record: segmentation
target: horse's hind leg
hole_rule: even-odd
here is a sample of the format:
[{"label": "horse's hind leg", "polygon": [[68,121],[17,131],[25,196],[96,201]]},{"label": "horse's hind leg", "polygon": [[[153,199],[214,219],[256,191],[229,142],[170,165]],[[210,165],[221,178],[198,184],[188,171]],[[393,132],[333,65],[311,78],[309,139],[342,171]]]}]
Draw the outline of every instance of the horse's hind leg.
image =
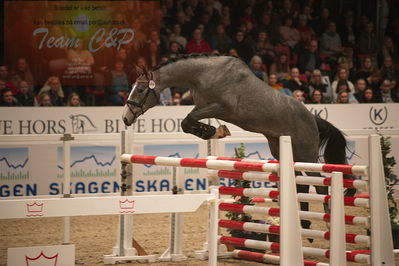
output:
[{"label": "horse's hind leg", "polygon": [[192,134],[206,140],[213,138],[222,138],[230,135],[230,133],[226,126],[220,126],[217,130],[214,126],[208,125],[198,121],[199,120],[207,118],[215,118],[218,114],[219,116],[225,112],[220,104],[213,103],[203,108],[199,108],[195,107],[192,112],[189,113],[186,118],[182,121],[181,125],[184,132]]}]

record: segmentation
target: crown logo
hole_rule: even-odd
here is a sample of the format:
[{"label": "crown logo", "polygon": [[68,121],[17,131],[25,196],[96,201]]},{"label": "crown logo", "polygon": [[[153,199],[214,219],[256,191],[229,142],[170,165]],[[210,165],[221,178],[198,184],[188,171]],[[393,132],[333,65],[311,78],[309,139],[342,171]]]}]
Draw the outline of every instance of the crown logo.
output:
[{"label": "crown logo", "polygon": [[119,203],[120,213],[133,213],[134,211],[134,200],[130,201],[127,197],[125,200],[119,200]]},{"label": "crown logo", "polygon": [[51,257],[44,254],[42,250],[41,252],[38,256],[33,258],[26,255],[25,256],[26,264],[27,266],[32,265],[30,266],[37,265],[52,265],[56,266],[57,264],[58,257],[58,253]]},{"label": "crown logo", "polygon": [[28,214],[27,215],[28,217],[43,216],[42,211],[43,213],[43,208],[44,204],[43,203],[39,204],[35,202],[31,203],[33,204],[26,204],[27,206],[27,210]]}]

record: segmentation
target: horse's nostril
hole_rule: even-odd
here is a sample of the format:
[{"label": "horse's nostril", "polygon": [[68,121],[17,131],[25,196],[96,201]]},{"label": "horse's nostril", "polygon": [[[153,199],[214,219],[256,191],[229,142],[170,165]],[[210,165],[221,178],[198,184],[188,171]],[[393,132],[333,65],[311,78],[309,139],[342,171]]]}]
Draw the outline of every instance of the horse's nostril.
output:
[{"label": "horse's nostril", "polygon": [[128,125],[128,120],[125,116],[125,118],[123,118],[124,124],[127,125]]}]

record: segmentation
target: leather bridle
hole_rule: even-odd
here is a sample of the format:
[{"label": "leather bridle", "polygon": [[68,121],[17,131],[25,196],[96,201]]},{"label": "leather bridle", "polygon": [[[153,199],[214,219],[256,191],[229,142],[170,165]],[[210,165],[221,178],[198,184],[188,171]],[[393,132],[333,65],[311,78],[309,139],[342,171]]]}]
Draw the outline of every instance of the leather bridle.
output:
[{"label": "leather bridle", "polygon": [[138,116],[134,113],[133,108],[133,107],[137,107],[140,108],[141,112],[141,114],[144,114],[144,112],[143,108],[146,103],[151,92],[155,98],[157,102],[158,105],[160,102],[159,98],[155,91],[155,82],[153,79],[153,74],[151,71],[150,74],[151,78],[150,79],[146,73],[146,76],[148,80],[149,81],[136,81],[136,83],[147,83],[146,93],[140,102],[137,102],[133,100],[128,99],[126,102],[126,104],[134,116]]}]

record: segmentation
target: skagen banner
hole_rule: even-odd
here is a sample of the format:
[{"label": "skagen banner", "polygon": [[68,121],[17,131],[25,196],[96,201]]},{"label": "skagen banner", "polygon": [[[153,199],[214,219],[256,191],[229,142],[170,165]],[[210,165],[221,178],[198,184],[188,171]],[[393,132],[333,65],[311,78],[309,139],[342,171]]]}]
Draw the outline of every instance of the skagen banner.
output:
[{"label": "skagen banner", "polygon": [[[126,129],[121,119],[123,107],[83,107],[79,108],[57,107],[40,108],[34,107],[25,107],[23,108],[0,108],[0,135],[31,134],[96,133],[118,133],[122,130]],[[381,130],[394,129],[399,129],[399,121],[398,117],[399,109],[399,104],[368,104],[346,105],[307,105],[306,107],[313,113],[329,121],[342,130],[350,130],[373,129]],[[133,126],[135,132],[142,133],[166,133],[181,132],[181,122],[191,110],[194,106],[160,106],[149,110],[148,112],[139,118],[137,122]],[[241,131],[243,130],[233,125],[227,124],[231,131]],[[208,122],[218,127],[218,122],[226,124],[222,121],[217,121],[211,118]]]}]

